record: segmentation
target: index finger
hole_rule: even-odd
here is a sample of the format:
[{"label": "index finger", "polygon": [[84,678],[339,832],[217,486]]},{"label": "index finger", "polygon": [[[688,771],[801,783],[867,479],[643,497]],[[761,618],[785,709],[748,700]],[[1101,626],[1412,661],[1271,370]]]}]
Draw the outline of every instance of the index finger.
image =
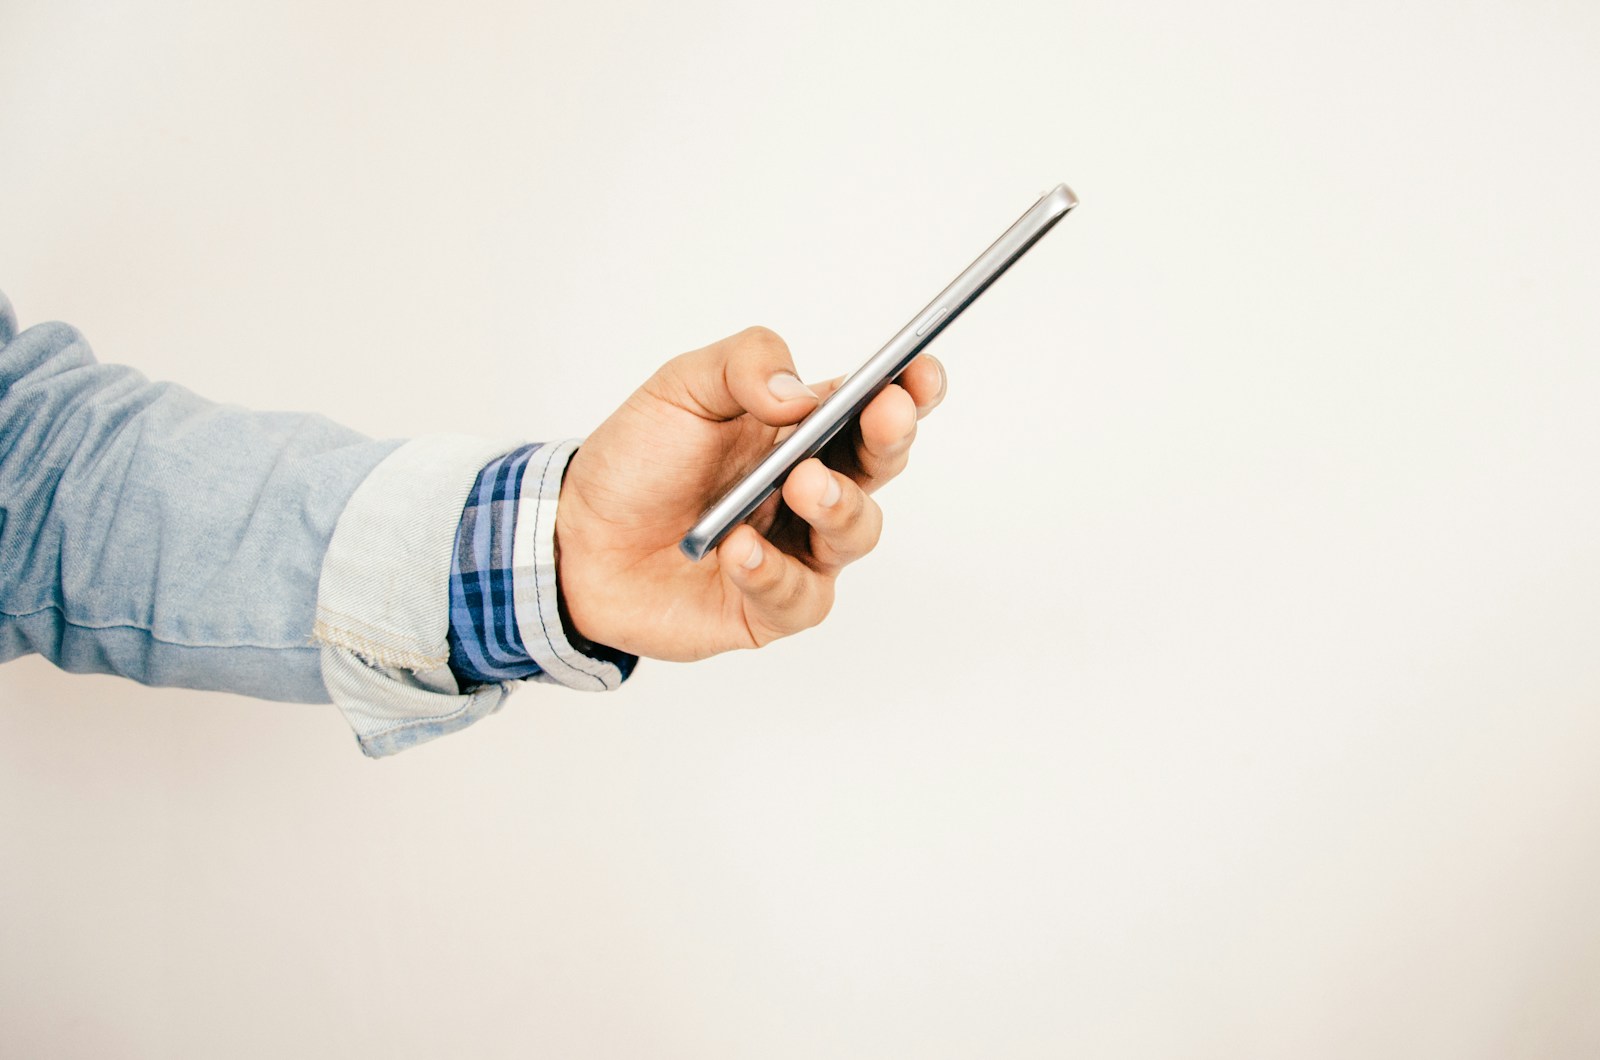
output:
[{"label": "index finger", "polygon": [[642,387],[645,393],[710,421],[728,421],[748,413],[769,427],[796,424],[816,406],[817,395],[797,378],[788,345],[770,329],[754,327],[700,349],[678,356],[661,367]]}]

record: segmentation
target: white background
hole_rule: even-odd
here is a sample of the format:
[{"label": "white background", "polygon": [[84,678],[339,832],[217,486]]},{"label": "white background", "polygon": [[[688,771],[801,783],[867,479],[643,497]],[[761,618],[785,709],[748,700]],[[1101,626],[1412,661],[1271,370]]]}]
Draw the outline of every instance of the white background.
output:
[{"label": "white background", "polygon": [[1600,637],[1600,8],[1581,2],[723,5],[716,4],[0,2],[0,281],[25,324],[63,318],[82,329],[101,356],[258,408],[316,409],[378,436],[464,429],[542,439],[586,433],[664,358],[758,322],[779,331],[813,379],[851,369],[1052,183],[1068,180],[1085,203],[936,345],[952,376],[946,406],[925,424],[910,474],[882,494],[890,521],[880,553],[849,573],[829,624],[769,650],[687,666],[651,664],[607,699],[532,687],[473,729],[380,763],[362,758],[337,712],[62,675],[35,657],[0,669],[0,1053],[8,1057],[1580,1057],[1600,1052]]}]

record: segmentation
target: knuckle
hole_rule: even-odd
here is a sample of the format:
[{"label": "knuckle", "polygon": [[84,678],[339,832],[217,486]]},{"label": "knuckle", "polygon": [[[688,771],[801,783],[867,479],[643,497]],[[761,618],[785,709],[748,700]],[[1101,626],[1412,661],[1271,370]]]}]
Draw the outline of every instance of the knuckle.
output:
[{"label": "knuckle", "polygon": [[660,365],[647,381],[644,388],[648,390],[654,384],[667,384],[676,383],[686,372],[693,361],[693,353],[685,353],[674,356]]},{"label": "knuckle", "polygon": [[818,592],[804,628],[815,627],[825,620],[830,613],[834,602],[834,595],[831,584],[822,591]]},{"label": "knuckle", "polygon": [[910,432],[881,441],[876,447],[869,441],[864,447],[876,457],[884,462],[891,462],[904,456],[909,450],[915,439],[914,427]]},{"label": "knuckle", "polygon": [[833,569],[849,564],[867,555],[876,548],[881,537],[882,526],[881,519],[866,520],[852,528],[849,534],[843,539],[828,544],[834,561],[832,565]]},{"label": "knuckle", "polygon": [[805,577],[798,571],[794,571],[780,585],[777,592],[777,608],[784,612],[792,614],[798,612],[804,603],[807,593]]},{"label": "knuckle", "polygon": [[848,516],[851,524],[855,524],[865,517],[870,515],[870,508],[876,505],[860,487],[851,481],[847,487],[851,500]]},{"label": "knuckle", "polygon": [[650,395],[675,404],[680,403],[690,395],[690,387],[687,380],[694,372],[693,361],[689,359],[689,355],[680,355],[667,362],[650,378],[642,389]]},{"label": "knuckle", "polygon": [[[881,539],[883,528],[883,521],[880,509],[872,518],[865,520],[861,535],[859,554],[863,555],[870,552],[876,548]],[[877,508],[876,503],[872,507]]]},{"label": "knuckle", "polygon": [[867,486],[869,490],[879,488],[896,478],[906,467],[908,463],[908,456],[904,453],[879,457],[873,461],[869,468],[871,479]]},{"label": "knuckle", "polygon": [[752,583],[756,590],[771,600],[781,596],[785,573],[773,554],[773,549],[767,548],[763,561],[756,573],[757,577],[752,579]]},{"label": "knuckle", "polygon": [[739,336],[741,346],[757,353],[770,356],[775,355],[788,356],[789,350],[785,341],[772,329],[759,325],[754,325],[743,330]]},{"label": "knuckle", "polygon": [[764,610],[767,615],[769,624],[782,631],[791,632],[804,626],[803,616],[805,611],[807,592],[805,577],[798,571],[791,570],[771,585],[765,594]]},{"label": "knuckle", "polygon": [[833,520],[833,529],[839,532],[856,533],[868,513],[867,506],[870,502],[865,493],[852,482],[847,489],[848,499],[838,506],[838,511]]}]

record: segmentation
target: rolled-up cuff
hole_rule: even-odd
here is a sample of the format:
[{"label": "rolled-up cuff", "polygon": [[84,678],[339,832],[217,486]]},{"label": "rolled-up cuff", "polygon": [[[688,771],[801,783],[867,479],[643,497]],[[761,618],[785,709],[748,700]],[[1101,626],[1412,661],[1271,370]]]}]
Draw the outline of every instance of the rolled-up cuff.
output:
[{"label": "rolled-up cuff", "polygon": [[[323,562],[313,640],[321,646],[321,672],[325,688],[354,731],[361,749],[371,757],[385,756],[460,729],[499,709],[515,681],[462,690],[449,667],[449,580],[456,533],[468,495],[484,465],[515,448],[518,443],[439,434],[407,442],[379,463],[357,488],[339,518]],[[522,481],[513,547],[513,607],[524,646],[542,671],[534,680],[594,691],[616,689],[633,669],[636,657],[582,641],[563,626],[557,580],[554,531],[562,477],[578,441],[543,444],[531,457]]]},{"label": "rolled-up cuff", "polygon": [[355,491],[338,520],[321,568],[314,641],[321,645],[322,676],[328,692],[353,729],[363,752],[377,758],[464,727],[499,708],[509,687],[495,684],[462,693],[448,667],[449,575],[455,532],[468,494],[480,470],[489,461],[515,447],[517,443],[454,435],[435,435],[409,441],[379,463]]}]

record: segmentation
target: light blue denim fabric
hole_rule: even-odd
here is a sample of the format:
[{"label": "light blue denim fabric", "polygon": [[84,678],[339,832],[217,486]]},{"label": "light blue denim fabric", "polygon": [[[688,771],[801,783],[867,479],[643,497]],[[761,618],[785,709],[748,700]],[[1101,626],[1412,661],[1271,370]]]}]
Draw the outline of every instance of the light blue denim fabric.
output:
[{"label": "light blue denim fabric", "polygon": [[[462,509],[483,465],[518,446],[469,436],[433,435],[408,441],[379,463],[351,496],[324,555],[314,635],[321,647],[324,682],[368,756],[386,756],[466,727],[498,710],[520,680],[460,688],[449,665],[448,583]],[[541,671],[528,680],[583,691],[613,691],[621,686],[632,665],[618,653],[572,642],[561,619],[554,531],[565,469],[579,443],[576,439],[541,444],[532,455],[521,481],[510,559],[514,617],[522,642]]]},{"label": "light blue denim fabric", "polygon": [[327,702],[320,647],[312,641],[323,558],[341,513],[358,485],[402,442],[371,440],[317,415],[247,411],[205,400],[177,385],[150,382],[130,368],[98,364],[80,333],[65,324],[47,322],[19,333],[10,303],[0,293],[0,662],[36,651],[68,671],[115,673],[147,684],[231,691],[274,700]]},{"label": "light blue denim fabric", "polygon": [[[386,756],[465,727],[498,710],[516,682],[460,688],[449,667],[448,582],[458,523],[468,493],[485,463],[517,447],[518,441],[442,434],[402,441],[373,441],[315,415],[256,412],[209,402],[176,385],[150,382],[129,368],[98,364],[80,334],[64,324],[43,324],[16,335],[15,315],[0,293],[0,662],[35,651],[69,671],[115,673],[149,684],[238,692],[266,699],[336,703],[368,756]],[[539,474],[524,475],[512,554],[517,628],[542,672],[534,680],[584,690],[614,690],[625,675],[610,659],[589,657],[569,642],[560,619],[554,537],[562,476],[577,441],[546,443],[537,453]]]}]

